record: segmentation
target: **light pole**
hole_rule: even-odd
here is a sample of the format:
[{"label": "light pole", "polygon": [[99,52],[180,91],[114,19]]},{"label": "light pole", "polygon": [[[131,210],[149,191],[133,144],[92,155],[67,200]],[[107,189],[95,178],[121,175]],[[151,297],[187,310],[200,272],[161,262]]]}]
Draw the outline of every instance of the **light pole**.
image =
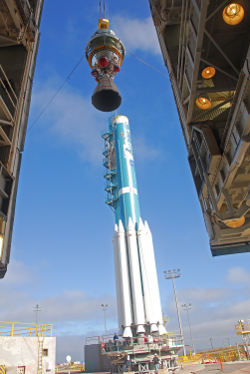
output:
[{"label": "light pole", "polygon": [[213,340],[211,336],[210,338],[209,338],[212,350],[214,349],[213,342]]},{"label": "light pole", "polygon": [[102,309],[104,313],[104,323],[105,335],[107,333],[106,318],[106,311],[108,307],[108,304],[101,304]]},{"label": "light pole", "polygon": [[190,319],[189,312],[191,310],[192,306],[192,304],[188,303],[190,304],[184,304],[182,305],[183,309],[187,312],[188,326],[189,324],[190,338],[192,343],[193,353],[194,354],[195,354],[195,350],[194,345],[192,334]]},{"label": "light pole", "polygon": [[171,279],[172,281],[174,293],[175,300],[177,313],[179,328],[180,333],[183,344],[183,352],[186,357],[186,350],[184,341],[184,337],[182,327],[181,319],[177,297],[174,279],[180,277],[181,273],[180,274],[180,269],[174,269],[172,270],[164,271],[164,275],[165,279]]},{"label": "light pole", "polygon": [[36,304],[33,310],[34,310],[35,314],[36,325],[38,325],[38,315],[41,310],[40,306],[38,305],[40,304]]}]

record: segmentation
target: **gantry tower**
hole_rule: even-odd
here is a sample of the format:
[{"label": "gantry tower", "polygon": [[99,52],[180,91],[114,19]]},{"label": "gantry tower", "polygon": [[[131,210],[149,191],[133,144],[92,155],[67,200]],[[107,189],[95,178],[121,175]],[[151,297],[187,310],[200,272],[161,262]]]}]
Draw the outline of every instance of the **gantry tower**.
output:
[{"label": "gantry tower", "polygon": [[171,1],[149,0],[153,19],[158,36],[164,61],[167,67],[187,149],[189,162],[209,237],[212,256],[250,251],[250,121],[249,117],[250,105],[249,61],[250,57],[250,5],[248,0],[229,1],[213,0],[175,0]]},{"label": "gantry tower", "polygon": [[21,160],[24,146],[29,110],[33,78],[39,41],[39,27],[42,8],[43,0],[2,0],[0,3],[0,11],[1,15],[0,20],[0,278],[4,277],[9,262],[13,224],[14,220],[15,206]]}]

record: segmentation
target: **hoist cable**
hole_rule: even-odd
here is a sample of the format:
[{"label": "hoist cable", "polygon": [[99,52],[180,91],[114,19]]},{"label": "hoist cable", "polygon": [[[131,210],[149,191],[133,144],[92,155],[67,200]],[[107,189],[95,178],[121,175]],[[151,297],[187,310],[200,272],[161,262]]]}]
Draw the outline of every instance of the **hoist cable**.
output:
[{"label": "hoist cable", "polygon": [[63,88],[72,75],[78,67],[84,58],[86,56],[82,55],[78,62],[75,65],[71,71],[66,77],[62,84],[61,85],[44,106],[38,115],[32,123],[28,130],[29,133],[31,130],[41,117],[54,100],[59,93]]},{"label": "hoist cable", "polygon": [[[27,133],[29,133],[42,116],[58,95],[68,81],[76,70],[84,58],[86,56],[82,55],[81,57],[70,72],[66,77],[61,85],[51,97],[41,110],[28,129]],[[135,58],[135,59],[143,64],[149,68],[162,75],[166,78],[169,78],[167,74],[156,68],[152,65],[148,63],[141,58],[137,56],[133,53],[129,51],[128,50],[128,54]]]}]

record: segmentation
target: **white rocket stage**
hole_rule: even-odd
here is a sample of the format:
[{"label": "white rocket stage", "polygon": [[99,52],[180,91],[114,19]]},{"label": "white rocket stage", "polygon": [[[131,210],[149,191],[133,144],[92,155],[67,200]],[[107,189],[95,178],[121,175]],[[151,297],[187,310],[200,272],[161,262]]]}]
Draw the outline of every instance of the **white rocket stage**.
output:
[{"label": "white rocket stage", "polygon": [[156,333],[160,335],[166,334],[166,330],[163,324],[161,306],[156,269],[152,236],[147,222],[143,223],[140,217],[137,231],[134,226],[130,217],[126,233],[121,220],[119,222],[119,226],[115,225],[115,231],[113,239],[116,276],[117,304],[118,306],[118,318],[122,336],[125,338],[136,336],[139,334],[152,334]]}]

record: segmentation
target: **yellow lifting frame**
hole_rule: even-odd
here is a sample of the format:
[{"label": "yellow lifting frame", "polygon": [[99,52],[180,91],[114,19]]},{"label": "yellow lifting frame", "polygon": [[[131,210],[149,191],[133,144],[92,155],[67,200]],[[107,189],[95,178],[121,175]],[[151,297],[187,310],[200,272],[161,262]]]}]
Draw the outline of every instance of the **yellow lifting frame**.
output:
[{"label": "yellow lifting frame", "polygon": [[98,29],[108,29],[109,27],[109,20],[104,18],[100,18],[99,21],[98,25]]}]

